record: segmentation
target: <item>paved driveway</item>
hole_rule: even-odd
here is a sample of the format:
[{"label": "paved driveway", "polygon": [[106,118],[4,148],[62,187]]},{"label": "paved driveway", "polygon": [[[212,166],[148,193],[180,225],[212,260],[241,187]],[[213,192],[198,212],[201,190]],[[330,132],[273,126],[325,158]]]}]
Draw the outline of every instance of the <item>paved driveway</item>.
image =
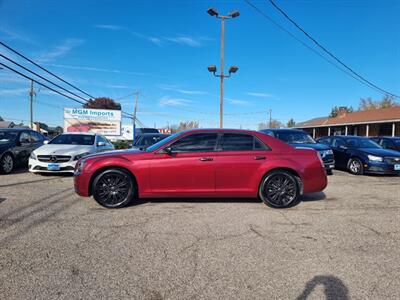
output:
[{"label": "paved driveway", "polygon": [[0,177],[0,299],[56,298],[113,299],[293,299],[358,299],[400,299],[400,177],[353,176],[340,171],[329,177],[329,185],[325,192],[304,197],[303,202],[291,209],[272,209],[255,200],[211,200],[175,199],[147,202],[117,210],[103,209],[91,199],[80,198],[74,194],[71,177],[41,176],[20,172],[16,174]]}]

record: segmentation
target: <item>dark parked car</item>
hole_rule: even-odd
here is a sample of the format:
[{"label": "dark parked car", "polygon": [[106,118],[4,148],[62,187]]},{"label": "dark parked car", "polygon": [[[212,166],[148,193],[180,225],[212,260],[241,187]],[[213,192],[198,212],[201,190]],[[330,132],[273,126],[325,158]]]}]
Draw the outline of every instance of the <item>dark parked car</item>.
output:
[{"label": "dark parked car", "polygon": [[317,150],[319,152],[324,163],[325,168],[328,174],[332,175],[332,171],[335,166],[335,162],[333,153],[330,147],[324,144],[316,143],[312,137],[302,130],[294,129],[264,129],[259,131],[279,139],[287,143],[296,148],[309,148]]},{"label": "dark parked car", "polygon": [[10,173],[17,166],[27,166],[29,157],[31,152],[42,145],[45,138],[43,135],[35,131],[28,129],[0,129],[0,172],[6,174]]},{"label": "dark parked car", "polygon": [[159,130],[155,128],[136,128],[135,131],[136,137],[140,136],[147,133],[159,133]]},{"label": "dark parked car", "polygon": [[381,137],[375,137],[370,139],[372,140],[383,147],[383,148],[392,150],[399,151],[400,153],[400,137],[390,137],[385,136]]},{"label": "dark parked car", "polygon": [[134,149],[145,150],[150,146],[160,141],[169,136],[168,134],[152,133],[146,133],[141,135],[136,139],[136,141],[132,148]]},{"label": "dark parked car", "polygon": [[353,174],[358,175],[366,173],[385,174],[400,174],[400,153],[396,151],[385,149],[370,139],[365,137],[355,136],[330,136],[328,137],[324,137],[318,140],[321,143],[329,145],[333,150],[337,167],[346,169]]}]

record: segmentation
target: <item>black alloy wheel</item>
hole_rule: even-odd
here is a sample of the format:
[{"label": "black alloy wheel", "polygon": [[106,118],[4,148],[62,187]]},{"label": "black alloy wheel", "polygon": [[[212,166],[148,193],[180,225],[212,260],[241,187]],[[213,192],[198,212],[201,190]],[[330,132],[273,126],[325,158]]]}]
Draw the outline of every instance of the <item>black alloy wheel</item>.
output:
[{"label": "black alloy wheel", "polygon": [[300,185],[297,178],[289,172],[282,170],[278,170],[270,173],[264,178],[260,186],[259,195],[265,204],[271,207],[278,208],[284,208],[292,206],[297,203],[300,192]]},{"label": "black alloy wheel", "polygon": [[14,160],[11,154],[7,153],[3,155],[0,160],[0,172],[7,174],[11,173],[14,168]]},{"label": "black alloy wheel", "polygon": [[134,197],[136,193],[136,187],[130,174],[126,171],[122,169],[107,169],[96,176],[93,182],[93,195],[95,200],[101,205],[108,208],[118,208],[123,207],[127,205],[131,202]]},{"label": "black alloy wheel", "polygon": [[348,162],[348,166],[347,166],[350,173],[354,175],[361,175],[365,172],[364,171],[363,165],[360,159],[356,158],[351,158]]}]

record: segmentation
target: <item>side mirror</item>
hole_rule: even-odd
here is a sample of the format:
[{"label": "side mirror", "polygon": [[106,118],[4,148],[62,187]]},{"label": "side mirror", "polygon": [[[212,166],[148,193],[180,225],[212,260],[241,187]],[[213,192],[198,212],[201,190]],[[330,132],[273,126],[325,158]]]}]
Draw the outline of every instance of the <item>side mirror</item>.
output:
[{"label": "side mirror", "polygon": [[102,147],[106,145],[105,144],[104,142],[98,142],[97,145],[98,147]]},{"label": "side mirror", "polygon": [[163,152],[169,155],[173,154],[172,153],[172,148],[169,146],[165,148],[164,147]]},{"label": "side mirror", "polygon": [[44,140],[43,143],[45,145],[46,145],[50,142],[48,140]]}]

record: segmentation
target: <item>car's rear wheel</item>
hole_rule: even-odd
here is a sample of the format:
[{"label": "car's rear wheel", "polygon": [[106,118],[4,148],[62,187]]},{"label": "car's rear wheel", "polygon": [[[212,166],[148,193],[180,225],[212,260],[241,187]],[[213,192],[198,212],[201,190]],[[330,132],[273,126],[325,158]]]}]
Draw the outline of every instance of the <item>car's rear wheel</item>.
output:
[{"label": "car's rear wheel", "polygon": [[348,166],[347,166],[350,173],[354,175],[361,175],[364,173],[364,169],[361,160],[357,158],[351,158],[348,162]]},{"label": "car's rear wheel", "polygon": [[14,159],[11,154],[7,153],[3,155],[0,161],[0,171],[5,174],[7,174],[11,173],[14,168]]},{"label": "car's rear wheel", "polygon": [[136,194],[136,185],[133,180],[131,175],[126,171],[122,169],[107,169],[96,176],[93,182],[93,195],[95,200],[101,205],[108,208],[118,208],[123,207],[129,204],[133,199]]},{"label": "car's rear wheel", "polygon": [[280,208],[284,208],[292,206],[297,203],[300,192],[300,186],[297,178],[292,174],[284,170],[277,170],[270,173],[266,175],[262,182],[260,186],[259,195],[265,204],[271,207]]}]

